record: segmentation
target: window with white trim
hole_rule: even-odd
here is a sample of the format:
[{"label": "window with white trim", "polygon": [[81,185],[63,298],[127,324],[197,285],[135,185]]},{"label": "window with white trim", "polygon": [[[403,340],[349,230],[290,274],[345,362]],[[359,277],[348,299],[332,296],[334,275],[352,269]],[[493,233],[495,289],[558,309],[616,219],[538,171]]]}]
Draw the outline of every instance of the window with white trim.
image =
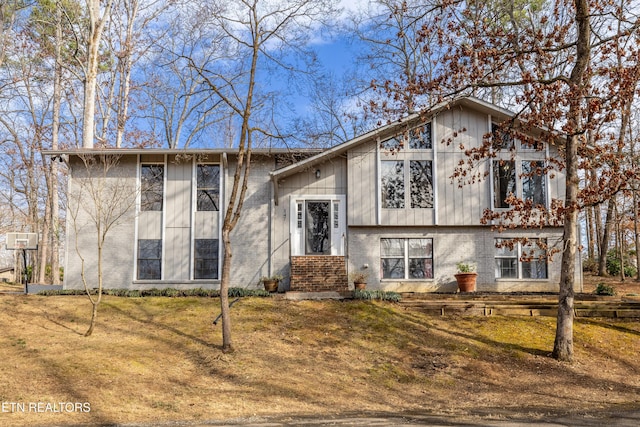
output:
[{"label": "window with white trim", "polygon": [[[381,207],[387,209],[402,209],[409,205],[412,209],[429,208],[433,208],[434,204],[433,179],[432,160],[381,160]],[[405,182],[409,181],[409,193],[405,189]]]},{"label": "window with white trim", "polygon": [[197,193],[196,197],[197,203],[197,211],[219,211],[220,180],[220,166],[212,164],[197,164]]},{"label": "window with white trim", "polygon": [[429,238],[383,238],[380,240],[381,250],[381,275],[382,279],[433,279],[433,239]]},{"label": "window with white trim", "polygon": [[218,279],[218,253],[219,243],[218,239],[194,239],[194,279]]},{"label": "window with white trim", "polygon": [[162,251],[162,239],[138,239],[137,276],[138,280],[161,280]]},{"label": "window with white trim", "polygon": [[495,277],[501,279],[509,278],[518,279],[548,279],[547,258],[547,246],[546,239],[529,239],[526,243],[518,242],[510,242],[509,239],[495,239]]},{"label": "window with white trim", "polygon": [[162,211],[163,207],[164,172],[164,165],[160,164],[141,164],[140,177],[141,191],[140,210],[142,211]]},{"label": "window with white trim", "polygon": [[521,162],[522,170],[522,192],[524,200],[531,200],[534,205],[539,205],[546,206],[546,189],[545,182],[544,161],[525,160]]}]

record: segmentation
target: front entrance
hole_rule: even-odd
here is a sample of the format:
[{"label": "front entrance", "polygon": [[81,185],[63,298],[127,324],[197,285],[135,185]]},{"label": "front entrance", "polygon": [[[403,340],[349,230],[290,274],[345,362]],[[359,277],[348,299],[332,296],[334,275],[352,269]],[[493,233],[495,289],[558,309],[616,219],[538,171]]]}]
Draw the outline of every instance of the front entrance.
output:
[{"label": "front entrance", "polygon": [[291,256],[305,255],[331,255],[344,256],[346,240],[346,232],[345,195],[311,195],[307,196],[292,196],[290,210]]},{"label": "front entrance", "polygon": [[346,199],[344,195],[303,195],[305,196],[291,196],[290,209],[291,276],[290,289],[294,291],[317,292],[332,291],[345,292],[348,288],[345,257],[346,235]]}]

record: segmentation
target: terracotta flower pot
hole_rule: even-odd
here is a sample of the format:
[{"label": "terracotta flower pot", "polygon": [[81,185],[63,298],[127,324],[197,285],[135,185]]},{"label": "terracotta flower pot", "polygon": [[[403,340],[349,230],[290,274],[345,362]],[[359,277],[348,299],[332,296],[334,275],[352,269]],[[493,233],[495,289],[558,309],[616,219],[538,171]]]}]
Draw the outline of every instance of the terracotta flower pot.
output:
[{"label": "terracotta flower pot", "polygon": [[276,280],[263,280],[263,283],[266,291],[271,292],[276,292],[278,289],[278,281]]},{"label": "terracotta flower pot", "polygon": [[477,273],[474,272],[470,273],[459,273],[454,275],[458,284],[458,287],[461,292],[474,292],[476,289],[476,285]]},{"label": "terracotta flower pot", "polygon": [[354,288],[358,290],[364,290],[366,287],[366,282],[354,282]]}]

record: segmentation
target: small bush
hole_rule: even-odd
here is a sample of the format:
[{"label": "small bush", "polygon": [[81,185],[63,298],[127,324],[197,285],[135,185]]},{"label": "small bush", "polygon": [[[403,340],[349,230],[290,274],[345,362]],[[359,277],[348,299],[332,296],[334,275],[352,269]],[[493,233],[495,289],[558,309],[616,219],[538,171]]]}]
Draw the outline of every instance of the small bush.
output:
[{"label": "small bush", "polygon": [[615,296],[615,289],[611,286],[607,285],[603,283],[598,283],[594,292],[597,295]]},{"label": "small bush", "polygon": [[[609,275],[616,276],[620,274],[621,266],[620,258],[618,252],[614,250],[607,251],[606,266],[607,272]],[[631,259],[629,255],[625,255],[624,259],[625,263],[624,272],[625,276],[630,277],[635,276],[637,272],[636,268],[631,264]]]},{"label": "small bush", "polygon": [[[102,294],[111,296],[135,298],[144,297],[169,297],[173,298],[180,297],[204,297],[213,298],[221,296],[219,290],[198,288],[181,290],[173,288],[165,288],[161,289],[155,288],[142,290],[120,289],[104,289]],[[272,294],[262,289],[229,288],[229,297],[247,297],[251,296],[260,297],[266,297]],[[38,295],[46,296],[67,295],[87,295],[83,289],[69,289],[67,290],[50,290],[38,292]],[[98,292],[94,288],[90,293],[94,295]]]},{"label": "small bush", "polygon": [[590,272],[596,274],[598,273],[598,267],[599,269],[598,260],[594,258],[586,258],[583,262],[582,266],[584,272]]},{"label": "small bush", "polygon": [[395,292],[376,290],[358,290],[354,290],[353,298],[360,300],[375,300],[397,302],[401,301],[401,296],[399,293]]}]

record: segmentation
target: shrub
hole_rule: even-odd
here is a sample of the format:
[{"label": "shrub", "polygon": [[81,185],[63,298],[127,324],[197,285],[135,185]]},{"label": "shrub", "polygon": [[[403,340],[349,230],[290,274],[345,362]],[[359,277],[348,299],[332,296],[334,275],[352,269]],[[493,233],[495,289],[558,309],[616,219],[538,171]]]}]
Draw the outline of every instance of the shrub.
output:
[{"label": "shrub", "polygon": [[354,299],[363,300],[374,300],[387,301],[398,302],[401,300],[401,296],[399,293],[395,292],[376,290],[359,290],[355,289],[353,296]]},{"label": "shrub", "polygon": [[594,292],[597,295],[615,296],[615,290],[613,286],[607,285],[603,283],[598,283]]},{"label": "shrub", "polygon": [[[621,265],[620,258],[616,250],[611,250],[607,252],[606,267],[607,273],[613,276],[616,276],[620,274]],[[637,269],[630,263],[630,258],[628,255],[624,257],[624,270],[625,276],[630,277],[636,275]]]}]

